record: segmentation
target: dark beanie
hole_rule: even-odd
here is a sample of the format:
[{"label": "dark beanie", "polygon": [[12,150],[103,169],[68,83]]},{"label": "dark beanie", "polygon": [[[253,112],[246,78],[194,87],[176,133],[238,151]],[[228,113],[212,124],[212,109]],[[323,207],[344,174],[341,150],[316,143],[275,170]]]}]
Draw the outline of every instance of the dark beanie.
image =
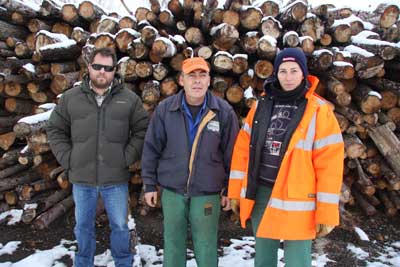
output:
[{"label": "dark beanie", "polygon": [[285,48],[285,49],[278,53],[275,59],[274,64],[274,75],[277,77],[278,70],[280,65],[285,62],[289,61],[298,63],[303,73],[304,77],[307,77],[308,74],[307,61],[306,57],[304,53],[301,49],[297,48]]}]

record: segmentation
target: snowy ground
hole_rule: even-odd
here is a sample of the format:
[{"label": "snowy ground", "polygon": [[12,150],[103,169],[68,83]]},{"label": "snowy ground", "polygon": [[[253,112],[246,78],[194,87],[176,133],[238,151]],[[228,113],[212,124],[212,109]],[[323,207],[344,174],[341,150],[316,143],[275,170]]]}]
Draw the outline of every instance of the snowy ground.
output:
[{"label": "snowy ground", "polygon": [[[0,263],[0,267],[62,267],[67,266],[59,260],[66,256],[73,260],[75,252],[77,248],[76,241],[61,239],[59,244],[51,249],[47,250],[36,250],[36,252],[17,262],[6,262]],[[231,239],[229,246],[222,248],[223,252],[219,260],[219,267],[251,267],[254,263],[254,237],[243,237],[240,239]],[[374,267],[379,267],[400,266],[400,241],[389,243],[374,256],[371,255],[362,248],[348,242],[346,249],[355,257],[362,262],[361,266]],[[139,244],[136,248],[137,253],[132,267],[162,267],[163,253],[162,249],[157,250],[154,246],[143,244]],[[333,262],[324,250],[328,243],[333,241],[324,238],[315,240],[312,266],[315,267],[323,267]],[[112,259],[110,250],[108,248],[105,252],[95,257],[95,266],[101,266],[114,267],[114,263]],[[20,248],[21,242],[16,240],[8,242],[5,244],[0,244],[0,256],[6,254],[14,254]],[[8,216],[10,225],[20,222],[20,210],[11,210],[0,214],[0,220]],[[356,227],[355,231],[358,235],[358,239],[367,244],[367,247],[376,245],[376,241],[371,240],[362,229]],[[188,258],[187,267],[196,267],[193,252],[188,249]],[[279,250],[278,254],[280,259],[278,267],[283,267],[283,250]],[[131,217],[128,225],[131,230],[135,228],[135,222]]]}]

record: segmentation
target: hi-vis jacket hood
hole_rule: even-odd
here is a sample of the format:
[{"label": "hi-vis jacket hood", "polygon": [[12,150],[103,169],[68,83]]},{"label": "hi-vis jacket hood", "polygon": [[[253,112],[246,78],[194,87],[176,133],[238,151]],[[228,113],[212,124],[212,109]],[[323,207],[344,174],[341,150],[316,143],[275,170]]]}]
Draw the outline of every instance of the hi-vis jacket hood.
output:
[{"label": "hi-vis jacket hood", "polygon": [[[310,74],[307,78],[312,85],[306,94],[307,103],[302,118],[293,133],[287,146],[287,150],[283,157],[272,193],[256,234],[257,237],[290,240],[306,240],[314,238],[316,234],[315,229],[315,224],[339,225],[339,211],[338,207],[343,171],[344,146],[339,126],[334,114],[327,103],[314,92],[319,80]],[[256,186],[256,178],[248,173],[254,173],[252,169],[254,162],[261,159],[253,157],[255,148],[251,146],[252,131],[256,132],[261,122],[254,118],[258,107],[266,104],[266,97],[262,97],[251,109],[237,138],[232,158],[228,195],[231,198],[240,199],[240,216],[242,228],[246,226],[246,221],[250,218],[254,204],[254,195],[247,189]]]}]

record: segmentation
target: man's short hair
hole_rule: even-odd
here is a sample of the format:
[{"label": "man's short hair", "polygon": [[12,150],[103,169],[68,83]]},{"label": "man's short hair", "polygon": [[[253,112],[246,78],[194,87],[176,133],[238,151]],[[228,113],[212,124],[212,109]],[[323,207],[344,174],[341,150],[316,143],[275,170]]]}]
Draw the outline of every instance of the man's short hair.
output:
[{"label": "man's short hair", "polygon": [[116,66],[117,64],[117,57],[114,50],[109,48],[98,48],[100,49],[95,49],[92,54],[89,60],[90,65],[92,63],[93,63],[95,56],[98,54],[102,55],[104,57],[111,57],[113,61],[113,66]]}]

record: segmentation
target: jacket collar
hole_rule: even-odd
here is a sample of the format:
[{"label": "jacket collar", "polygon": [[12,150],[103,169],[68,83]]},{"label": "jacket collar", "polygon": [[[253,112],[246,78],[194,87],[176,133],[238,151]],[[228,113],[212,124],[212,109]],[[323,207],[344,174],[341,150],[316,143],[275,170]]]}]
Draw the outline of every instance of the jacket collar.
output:
[{"label": "jacket collar", "polygon": [[[92,91],[89,84],[90,79],[88,74],[85,74],[82,80],[81,90],[86,93],[91,93]],[[109,93],[113,95],[114,94],[119,92],[122,88],[123,87],[121,82],[116,76],[113,81],[111,89]]]},{"label": "jacket collar", "polygon": [[319,80],[316,76],[310,75],[307,76],[307,80],[308,80],[310,84],[310,88],[308,90],[306,94],[306,98],[310,98],[311,95],[313,95],[316,89],[319,82]]},{"label": "jacket collar", "polygon": [[[169,111],[176,111],[183,108],[182,105],[182,99],[184,96],[184,89],[181,89],[179,93],[175,96],[170,106]],[[219,110],[220,108],[217,101],[216,97],[212,95],[213,94],[209,91],[207,91],[206,96],[207,101],[206,105],[209,109],[214,110]]]}]

